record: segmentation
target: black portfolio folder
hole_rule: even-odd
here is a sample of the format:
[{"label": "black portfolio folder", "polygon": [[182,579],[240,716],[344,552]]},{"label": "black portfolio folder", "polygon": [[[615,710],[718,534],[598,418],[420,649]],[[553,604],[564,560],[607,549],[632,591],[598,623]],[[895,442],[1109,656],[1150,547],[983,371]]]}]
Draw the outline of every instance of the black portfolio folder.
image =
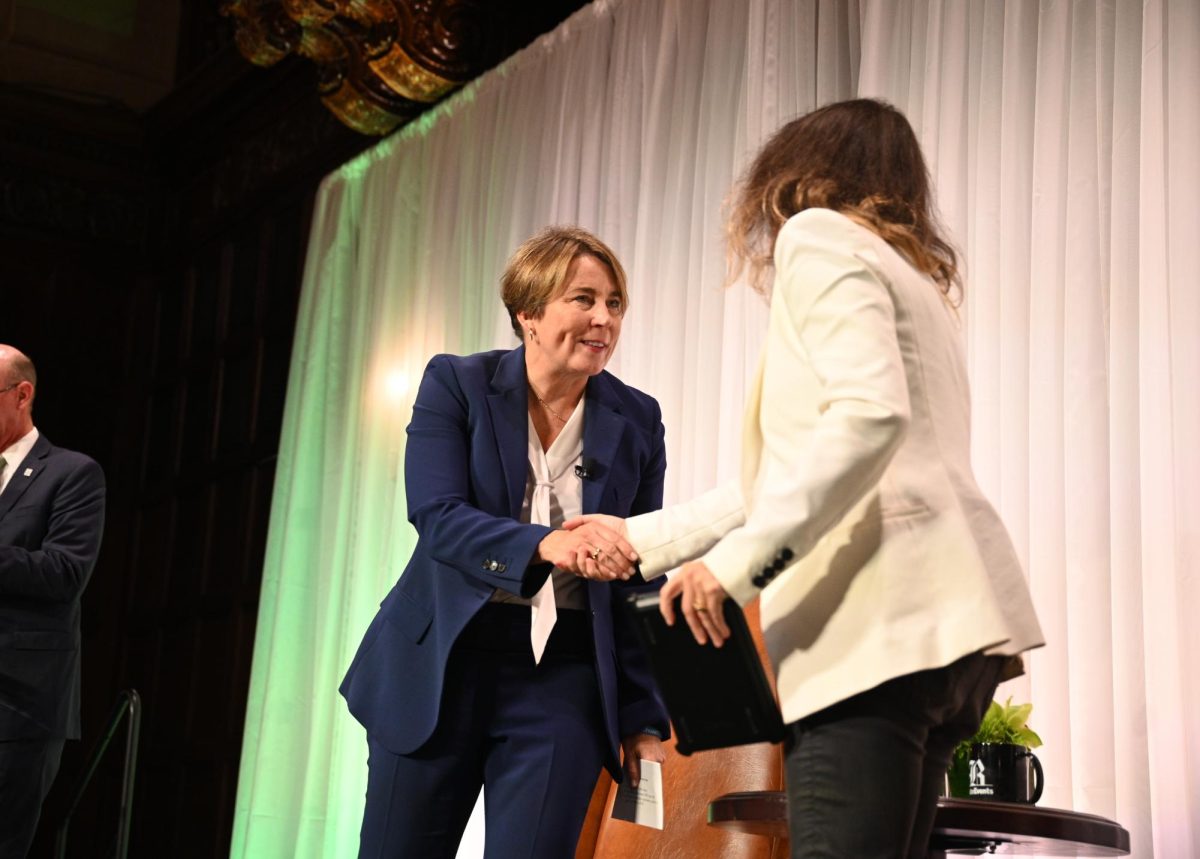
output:
[{"label": "black portfolio folder", "polygon": [[734,601],[727,599],[723,605],[725,620],[733,636],[719,648],[698,644],[682,615],[678,598],[675,605],[676,623],[668,627],[660,612],[657,592],[628,595],[626,604],[646,653],[675,730],[677,750],[688,756],[692,752],[759,742],[780,742],[784,736],[783,723],[743,614]]}]

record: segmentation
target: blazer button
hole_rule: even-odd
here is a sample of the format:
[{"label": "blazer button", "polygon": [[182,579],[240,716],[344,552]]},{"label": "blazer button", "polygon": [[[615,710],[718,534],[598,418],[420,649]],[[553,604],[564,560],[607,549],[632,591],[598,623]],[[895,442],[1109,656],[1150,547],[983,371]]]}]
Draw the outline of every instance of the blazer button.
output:
[{"label": "blazer button", "polygon": [[492,560],[489,565],[489,570],[494,572],[499,569],[499,564],[496,560]]},{"label": "blazer button", "polygon": [[773,570],[776,572],[782,571],[786,567],[786,562],[781,558],[777,558],[773,564]]},{"label": "blazer button", "polygon": [[794,556],[793,551],[789,548],[785,546],[780,553],[780,557],[786,562],[791,560]]},{"label": "blazer button", "polygon": [[482,568],[485,570],[489,570],[490,568],[490,561],[488,560],[484,560],[482,564]]},{"label": "blazer button", "polygon": [[498,566],[498,571],[503,573],[506,569],[506,564],[501,562]]},{"label": "blazer button", "polygon": [[761,589],[767,584],[767,582],[762,575],[755,575],[752,579],[752,584]]}]

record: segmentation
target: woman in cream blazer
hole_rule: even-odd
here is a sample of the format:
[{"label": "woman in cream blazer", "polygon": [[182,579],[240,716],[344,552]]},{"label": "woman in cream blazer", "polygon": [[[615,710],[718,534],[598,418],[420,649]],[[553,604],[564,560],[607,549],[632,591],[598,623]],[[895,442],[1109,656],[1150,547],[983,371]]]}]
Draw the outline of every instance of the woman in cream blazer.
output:
[{"label": "woman in cream blazer", "polygon": [[915,136],[903,114],[874,100],[829,105],[790,123],[764,146],[738,192],[730,225],[731,257],[749,262],[752,279],[768,266],[754,248],[773,249],[774,277],[767,338],[744,416],[741,481],[677,506],[626,520],[627,534],[647,579],[684,564],[662,591],[663,612],[672,621],[675,595],[698,641],[720,644],[728,634],[719,608],[727,595],[743,605],[761,595],[760,618],[789,732],[787,766],[792,856],[925,856],[939,787],[955,743],[975,730],[1008,657],[1043,643],[1024,575],[1004,526],[977,486],[971,470],[969,391],[953,288],[957,282],[955,253],[937,236],[925,166]]}]

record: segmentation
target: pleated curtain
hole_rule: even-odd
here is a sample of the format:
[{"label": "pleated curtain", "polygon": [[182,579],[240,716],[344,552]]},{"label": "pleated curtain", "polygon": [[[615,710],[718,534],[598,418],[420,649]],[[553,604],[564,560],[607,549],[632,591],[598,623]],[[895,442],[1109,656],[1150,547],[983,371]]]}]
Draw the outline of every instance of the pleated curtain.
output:
[{"label": "pleated curtain", "polygon": [[[681,500],[737,474],[742,401],[765,331],[765,304],[745,287],[723,288],[722,201],[758,145],[784,121],[829,101],[858,96],[885,98],[909,115],[928,156],[944,223],[966,262],[964,325],[974,397],[974,459],[979,481],[1012,530],[1049,643],[1028,658],[1028,673],[997,693],[1031,703],[1048,782],[1042,804],[1111,816],[1131,831],[1135,858],[1200,856],[1200,623],[1200,285],[1200,5],[1193,0],[597,0],[544,37],[326,179],[316,204],[295,338],[265,565],[232,844],[234,857],[354,857],[366,778],[366,738],[337,695],[337,685],[376,607],[401,572],[416,540],[405,509],[404,432],[421,372],[430,356],[517,345],[498,297],[498,277],[512,248],[545,224],[578,223],[609,241],[630,271],[631,308],[610,371],[660,400],[667,429],[667,501]],[[473,824],[459,855],[480,856],[479,826]]]}]

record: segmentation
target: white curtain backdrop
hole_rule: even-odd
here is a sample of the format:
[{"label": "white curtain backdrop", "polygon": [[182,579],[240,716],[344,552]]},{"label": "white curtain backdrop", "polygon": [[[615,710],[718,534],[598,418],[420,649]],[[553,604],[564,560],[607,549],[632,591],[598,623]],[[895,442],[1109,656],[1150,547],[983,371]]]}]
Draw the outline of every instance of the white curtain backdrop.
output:
[{"label": "white curtain backdrop", "polygon": [[237,858],[355,856],[366,770],[364,733],[347,714],[335,689],[364,629],[413,548],[400,465],[414,387],[430,355],[516,345],[497,295],[497,277],[515,244],[548,223],[579,223],[609,240],[630,271],[632,307],[610,370],[660,400],[668,430],[667,501],[681,500],[736,474],[741,401],[764,331],[765,307],[745,288],[722,289],[721,201],[762,139],[784,121],[825,102],[859,95],[886,98],[908,113],[929,157],[944,221],[966,260],[966,334],[974,389],[975,467],[1019,545],[1049,644],[1029,658],[1029,673],[998,693],[1031,702],[1048,784],[1041,804],[1110,816],[1128,828],[1139,859],[1200,856],[1200,696],[1197,686],[1200,519],[1200,2],[1187,0],[597,0],[547,36],[326,180],[318,200],[299,313],[265,570],[232,847]]}]

